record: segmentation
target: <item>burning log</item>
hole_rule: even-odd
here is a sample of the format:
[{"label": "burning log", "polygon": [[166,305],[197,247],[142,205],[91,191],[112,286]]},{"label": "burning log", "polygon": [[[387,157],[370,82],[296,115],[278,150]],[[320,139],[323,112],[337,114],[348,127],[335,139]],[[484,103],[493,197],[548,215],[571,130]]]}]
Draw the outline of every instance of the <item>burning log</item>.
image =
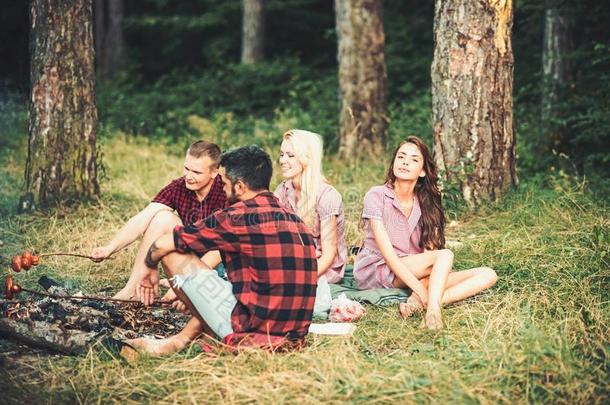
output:
[{"label": "burning log", "polygon": [[15,320],[8,318],[0,318],[0,335],[18,340],[28,345],[48,349],[57,352],[76,355],[84,353],[90,347],[105,335],[93,332],[85,332],[78,330],[67,330],[56,324],[52,324],[43,321],[23,320]]},{"label": "burning log", "polygon": [[[59,299],[52,296],[48,296],[41,299],[36,299],[0,301],[0,336],[21,341],[28,345],[66,354],[82,354],[97,342],[131,339],[144,336],[165,337],[175,333],[184,326],[188,318],[182,314],[164,309],[156,309],[133,303],[117,305],[113,302],[101,301],[79,297],[81,299]],[[50,292],[64,293],[69,292],[56,282],[43,276],[38,282]],[[9,288],[14,289],[17,285],[11,278]]]}]

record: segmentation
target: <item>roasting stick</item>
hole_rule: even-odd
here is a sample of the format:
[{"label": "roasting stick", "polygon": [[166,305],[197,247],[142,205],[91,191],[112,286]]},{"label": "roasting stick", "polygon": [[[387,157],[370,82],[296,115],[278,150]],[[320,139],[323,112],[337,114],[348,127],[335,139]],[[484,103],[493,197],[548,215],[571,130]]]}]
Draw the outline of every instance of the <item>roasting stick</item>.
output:
[{"label": "roasting stick", "polygon": [[[13,296],[22,292],[26,292],[37,295],[58,299],[74,299],[98,301],[102,301],[131,304],[140,303],[140,301],[119,299],[107,297],[85,296],[79,296],[61,295],[49,293],[23,288],[13,280],[12,276],[7,276],[5,280],[5,297],[10,300],[14,297]],[[160,307],[164,305],[170,304],[177,299],[170,301],[155,301],[149,306],[154,307]]]},{"label": "roasting stick", "polygon": [[[22,270],[28,271],[31,267],[39,265],[41,257],[54,256],[68,256],[86,258],[96,261],[97,259],[91,256],[77,253],[63,252],[42,253],[37,255],[30,252],[26,251],[20,255],[16,255],[12,257],[11,262],[11,267],[15,272],[19,272]],[[115,257],[108,257],[103,260],[113,260]]]},{"label": "roasting stick", "polygon": [[[53,252],[49,253],[44,253],[36,255],[39,257],[56,256],[69,256],[85,258],[90,259],[95,259],[94,257],[87,255],[77,253],[61,252]],[[112,260],[115,258],[113,257],[107,257],[103,259],[106,260]]]}]

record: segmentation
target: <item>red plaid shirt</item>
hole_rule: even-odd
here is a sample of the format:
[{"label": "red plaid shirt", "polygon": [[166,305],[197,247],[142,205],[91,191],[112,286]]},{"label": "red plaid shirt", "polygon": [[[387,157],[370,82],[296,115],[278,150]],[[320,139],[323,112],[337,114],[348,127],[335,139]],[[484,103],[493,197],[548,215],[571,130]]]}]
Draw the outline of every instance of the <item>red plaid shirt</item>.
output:
[{"label": "red plaid shirt", "polygon": [[200,202],[195,192],[186,188],[184,177],[176,179],[162,189],[154,198],[152,202],[164,204],[175,210],[181,219],[183,224],[191,224],[199,220],[207,218],[213,212],[218,209],[224,209],[227,205],[226,195],[223,189],[223,182],[219,175],[213,179],[212,185],[207,196]]},{"label": "red plaid shirt", "polygon": [[306,335],[312,318],[317,284],[317,262],[313,237],[298,216],[282,207],[271,192],[264,192],[251,199],[234,204],[226,209],[215,213],[203,221],[183,227],[179,226],[174,229],[174,240],[177,252],[193,252],[199,255],[212,250],[220,251],[237,303],[232,313],[232,325],[234,332],[255,332],[297,339]]}]

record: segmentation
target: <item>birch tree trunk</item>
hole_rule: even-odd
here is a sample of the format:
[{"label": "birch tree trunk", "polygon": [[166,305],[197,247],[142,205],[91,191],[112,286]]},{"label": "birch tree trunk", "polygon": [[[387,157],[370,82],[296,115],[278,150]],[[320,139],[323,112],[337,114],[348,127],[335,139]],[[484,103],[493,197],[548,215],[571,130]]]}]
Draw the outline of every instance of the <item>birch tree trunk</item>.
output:
[{"label": "birch tree trunk", "polygon": [[464,199],[471,207],[486,199],[497,199],[518,182],[515,164],[515,138],[513,130],[512,96],[513,76],[513,57],[511,35],[513,15],[512,0],[436,0],[434,24],[435,49],[431,72],[432,80],[433,120],[435,159],[439,169],[447,181],[458,183]]},{"label": "birch tree trunk", "polygon": [[44,205],[92,196],[99,193],[96,158],[96,138],[97,112],[95,103],[92,25],[92,0],[33,0],[31,4],[31,89],[28,154],[25,173],[26,189],[33,194],[34,199]]},{"label": "birch tree trunk", "polygon": [[242,47],[241,63],[246,64],[253,64],[262,61],[264,57],[265,15],[265,4],[266,0],[243,0]]},{"label": "birch tree trunk", "polygon": [[381,0],[335,0],[336,26],[338,41],[339,82],[341,103],[340,120],[340,139],[339,154],[344,158],[352,158],[358,156],[379,157],[383,151],[383,144],[388,124],[386,97],[386,83],[387,79],[385,59],[385,38],[383,26],[382,5]]}]

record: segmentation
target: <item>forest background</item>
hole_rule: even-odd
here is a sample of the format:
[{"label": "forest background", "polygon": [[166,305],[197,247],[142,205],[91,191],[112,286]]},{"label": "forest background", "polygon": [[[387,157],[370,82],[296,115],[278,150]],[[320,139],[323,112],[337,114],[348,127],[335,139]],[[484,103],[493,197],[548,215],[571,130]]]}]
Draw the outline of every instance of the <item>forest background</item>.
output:
[{"label": "forest background", "polygon": [[[93,351],[82,358],[31,358],[2,371],[2,387],[10,403],[33,401],[181,401],[185,398],[245,402],[265,398],[276,401],[330,402],[384,400],[487,402],[606,402],[609,394],[608,325],[610,234],[608,214],[610,141],[610,9],[597,0],[569,1],[517,0],[514,5],[513,43],[514,59],[514,117],[520,185],[498,201],[468,211],[455,185],[445,184],[444,201],[450,223],[449,238],[462,246],[456,253],[456,268],[486,264],[495,268],[501,278],[491,294],[447,310],[448,328],[442,333],[418,331],[416,322],[404,324],[391,309],[366,307],[369,312],[352,341],[332,341],[314,338],[306,352],[282,356],[253,353],[210,359],[195,351],[173,357],[169,363],[147,358],[131,367]],[[0,4],[0,248],[4,257],[22,248],[86,250],[107,239],[169,179],[178,175],[185,146],[200,137],[216,141],[224,148],[256,142],[276,154],[284,131],[292,127],[315,131],[324,135],[327,175],[343,194],[349,213],[348,243],[359,244],[362,236],[357,226],[363,194],[381,181],[386,160],[349,162],[337,158],[340,108],[337,72],[337,43],[333,2],[326,0],[268,0],[264,59],[254,64],[241,64],[242,2],[238,0],[147,0],[123,2],[123,54],[110,73],[97,72],[96,97],[99,120],[97,140],[101,165],[101,196],[95,201],[69,207],[62,206],[30,215],[17,215],[17,201],[22,192],[28,135],[29,59],[29,2],[16,0]],[[407,134],[419,135],[432,145],[431,65],[434,45],[434,1],[383,0],[389,122],[386,156]],[[545,13],[551,3],[571,18],[568,60],[571,74],[559,89],[553,123],[562,136],[549,139],[541,120],[544,94],[542,60]],[[90,291],[113,291],[127,276],[113,277],[114,266],[128,268],[134,252],[130,250],[113,264],[96,265],[52,260],[42,271]],[[36,275],[26,275],[22,283],[35,285]]]}]

